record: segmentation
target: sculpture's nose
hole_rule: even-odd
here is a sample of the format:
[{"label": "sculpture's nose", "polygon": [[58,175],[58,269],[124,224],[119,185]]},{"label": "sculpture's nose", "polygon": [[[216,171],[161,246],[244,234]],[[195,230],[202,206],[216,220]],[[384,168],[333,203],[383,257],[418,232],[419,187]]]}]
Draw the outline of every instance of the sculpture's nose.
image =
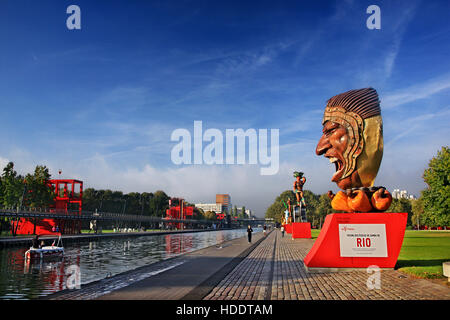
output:
[{"label": "sculpture's nose", "polygon": [[318,143],[316,147],[316,155],[320,156],[321,155],[325,153],[331,146],[329,140],[325,134],[323,134]]}]

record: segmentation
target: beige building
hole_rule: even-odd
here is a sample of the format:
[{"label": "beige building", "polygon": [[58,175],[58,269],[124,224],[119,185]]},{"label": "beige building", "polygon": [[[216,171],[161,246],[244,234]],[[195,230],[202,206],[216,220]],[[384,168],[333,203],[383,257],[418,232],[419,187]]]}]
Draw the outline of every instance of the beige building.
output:
[{"label": "beige building", "polygon": [[202,209],[205,212],[209,211],[213,211],[217,213],[222,213],[222,204],[215,203],[211,204],[203,203],[197,203],[199,204],[195,204],[195,207]]}]

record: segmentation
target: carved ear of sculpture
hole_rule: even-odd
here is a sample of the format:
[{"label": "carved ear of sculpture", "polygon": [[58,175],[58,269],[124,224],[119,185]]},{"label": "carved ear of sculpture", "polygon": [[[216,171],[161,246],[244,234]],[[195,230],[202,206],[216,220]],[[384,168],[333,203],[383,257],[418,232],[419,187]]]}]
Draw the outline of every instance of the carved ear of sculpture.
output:
[{"label": "carved ear of sculpture", "polygon": [[356,160],[356,169],[364,187],[372,187],[379,169],[382,159],[384,146],[383,139],[383,131],[381,115],[379,115],[364,120],[364,129],[363,133],[364,145],[362,152]]}]

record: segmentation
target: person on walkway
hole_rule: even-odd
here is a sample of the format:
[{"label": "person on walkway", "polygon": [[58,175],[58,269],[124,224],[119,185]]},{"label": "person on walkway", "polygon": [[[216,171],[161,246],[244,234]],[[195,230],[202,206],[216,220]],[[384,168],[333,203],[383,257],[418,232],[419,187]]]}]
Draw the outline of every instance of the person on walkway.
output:
[{"label": "person on walkway", "polygon": [[284,226],[281,226],[281,230],[282,236],[283,238],[284,236],[285,229]]},{"label": "person on walkway", "polygon": [[250,225],[249,224],[247,229],[248,237],[248,242],[251,243],[252,235],[253,230],[252,229]]},{"label": "person on walkway", "polygon": [[32,239],[32,248],[38,249],[40,248],[39,245],[39,235],[36,235],[35,238]]},{"label": "person on walkway", "polygon": [[263,227],[263,232],[264,236],[266,236],[267,228],[267,227],[265,224]]}]

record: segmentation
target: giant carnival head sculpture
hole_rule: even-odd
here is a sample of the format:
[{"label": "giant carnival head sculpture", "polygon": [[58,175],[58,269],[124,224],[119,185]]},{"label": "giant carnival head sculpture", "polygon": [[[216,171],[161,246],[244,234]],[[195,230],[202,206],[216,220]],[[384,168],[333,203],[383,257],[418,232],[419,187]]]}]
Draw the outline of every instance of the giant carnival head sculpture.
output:
[{"label": "giant carnival head sculpture", "polygon": [[[379,195],[384,195],[386,189],[373,187],[374,181],[381,163],[383,152],[383,130],[379,97],[375,89],[370,88],[351,90],[337,95],[328,100],[322,121],[323,133],[316,148],[316,154],[324,156],[334,163],[336,171],[331,180],[337,184],[341,189],[346,190],[346,195],[350,198],[361,190],[365,193],[367,197],[372,197],[375,191],[382,189]],[[354,210],[350,208],[351,211],[368,211],[360,207]],[[340,206],[340,210],[349,210],[344,206]],[[368,210],[380,210],[372,207]]]}]

